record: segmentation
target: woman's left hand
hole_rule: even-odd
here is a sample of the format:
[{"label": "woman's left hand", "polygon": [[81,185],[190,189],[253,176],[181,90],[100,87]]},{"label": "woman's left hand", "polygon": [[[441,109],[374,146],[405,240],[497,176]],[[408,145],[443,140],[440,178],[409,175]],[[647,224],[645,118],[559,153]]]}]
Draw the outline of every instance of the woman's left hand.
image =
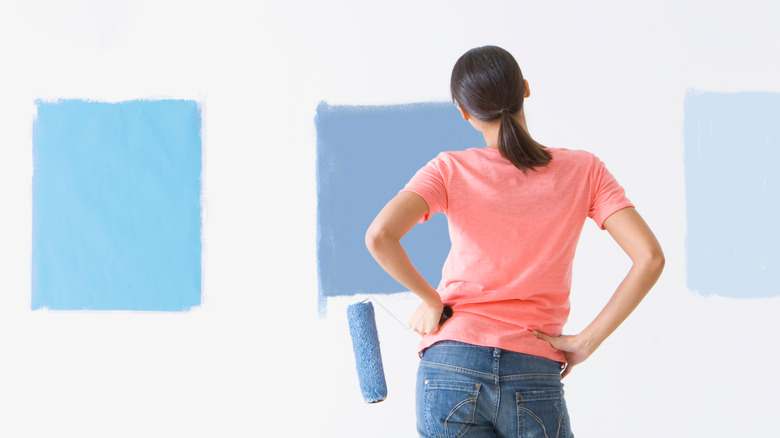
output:
[{"label": "woman's left hand", "polygon": [[582,341],[578,335],[553,337],[541,332],[534,330],[533,332],[538,338],[546,341],[554,348],[564,353],[566,360],[566,365],[560,377],[565,378],[571,371],[572,367],[585,361],[592,353],[593,349],[587,347],[586,343]]}]

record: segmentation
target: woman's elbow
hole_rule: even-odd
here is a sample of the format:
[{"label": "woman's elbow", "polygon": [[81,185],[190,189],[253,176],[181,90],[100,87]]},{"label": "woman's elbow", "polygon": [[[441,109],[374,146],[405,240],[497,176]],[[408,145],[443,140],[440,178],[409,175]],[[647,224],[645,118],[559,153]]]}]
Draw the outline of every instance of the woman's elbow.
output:
[{"label": "woman's elbow", "polygon": [[665,256],[660,246],[658,246],[650,250],[642,257],[640,262],[643,267],[646,270],[656,277],[659,277],[663,270],[665,265]]},{"label": "woman's elbow", "polygon": [[389,239],[389,235],[386,229],[380,226],[376,226],[376,224],[372,224],[366,232],[365,237],[365,244],[367,248],[371,254],[375,254],[380,251],[383,245],[381,245]]},{"label": "woman's elbow", "polygon": [[376,230],[372,227],[369,227],[365,234],[365,244],[368,250],[373,254],[377,244],[378,239],[378,235]]},{"label": "woman's elbow", "polygon": [[658,273],[660,276],[660,274],[663,270],[665,266],[665,256],[661,250],[659,248],[658,252],[653,255],[652,260],[652,264],[655,269]]}]

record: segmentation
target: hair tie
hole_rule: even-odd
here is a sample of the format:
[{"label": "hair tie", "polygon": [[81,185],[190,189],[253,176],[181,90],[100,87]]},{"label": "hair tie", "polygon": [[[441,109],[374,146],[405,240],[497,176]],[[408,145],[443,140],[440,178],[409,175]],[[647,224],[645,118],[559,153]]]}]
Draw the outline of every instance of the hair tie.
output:
[{"label": "hair tie", "polygon": [[509,112],[511,115],[511,111],[507,108],[503,108],[500,110],[500,114],[503,114],[505,112]]}]

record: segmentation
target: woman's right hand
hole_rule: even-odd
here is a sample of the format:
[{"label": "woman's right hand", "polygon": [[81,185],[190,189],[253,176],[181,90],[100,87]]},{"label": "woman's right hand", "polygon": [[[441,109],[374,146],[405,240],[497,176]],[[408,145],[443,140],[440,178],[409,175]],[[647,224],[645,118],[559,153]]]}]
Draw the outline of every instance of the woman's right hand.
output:
[{"label": "woman's right hand", "polygon": [[561,378],[566,377],[574,366],[585,361],[593,352],[595,348],[590,347],[585,343],[580,340],[580,335],[572,336],[565,335],[557,337],[553,337],[541,332],[534,330],[533,332],[538,338],[546,341],[554,348],[564,353],[566,360],[566,366],[562,371]]},{"label": "woman's right hand", "polygon": [[412,330],[421,335],[437,332],[439,328],[439,323],[441,319],[444,306],[442,302],[429,304],[428,302],[423,301],[409,320],[409,325]]}]

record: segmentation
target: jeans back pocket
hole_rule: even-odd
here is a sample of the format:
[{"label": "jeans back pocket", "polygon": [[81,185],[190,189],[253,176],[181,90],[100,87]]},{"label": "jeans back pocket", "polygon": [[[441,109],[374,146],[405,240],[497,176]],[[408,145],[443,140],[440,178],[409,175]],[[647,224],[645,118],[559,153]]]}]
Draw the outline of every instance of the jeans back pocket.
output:
[{"label": "jeans back pocket", "polygon": [[425,380],[425,417],[429,433],[433,436],[440,438],[452,438],[461,437],[474,422],[477,404],[477,400],[481,387],[480,383],[461,381],[437,380]]},{"label": "jeans back pocket", "polygon": [[523,438],[528,437],[561,438],[566,436],[567,426],[563,423],[566,419],[562,389],[549,389],[529,390],[516,393],[519,437]]}]

